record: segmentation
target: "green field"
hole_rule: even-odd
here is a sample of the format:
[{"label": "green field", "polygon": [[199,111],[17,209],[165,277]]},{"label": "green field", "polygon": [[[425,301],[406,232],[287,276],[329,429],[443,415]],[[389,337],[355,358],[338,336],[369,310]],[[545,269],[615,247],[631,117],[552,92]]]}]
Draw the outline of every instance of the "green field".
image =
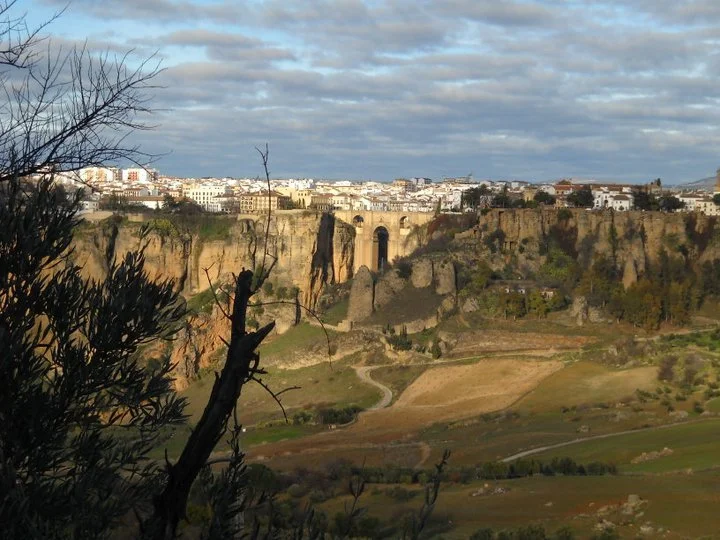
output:
[{"label": "green field", "polygon": [[[714,535],[720,528],[720,515],[717,511],[717,504],[720,493],[720,477],[716,472],[700,475],[567,477],[533,477],[515,480],[480,482],[468,484],[443,484],[433,517],[437,519],[451,520],[453,528],[441,535],[446,539],[466,539],[478,529],[489,527],[497,531],[511,529],[524,525],[534,524],[543,526],[549,534],[564,525],[570,527],[578,538],[589,538],[596,533],[595,526],[603,517],[622,524],[617,528],[622,538],[638,538],[639,526],[648,524],[655,533],[649,537],[684,538],[691,537],[720,538]],[[418,496],[405,503],[398,502],[386,494],[387,485],[369,485],[360,502],[370,516],[393,523],[407,510],[417,510],[422,503],[422,496]],[[621,506],[631,494],[639,495],[644,502],[632,514],[622,514]],[[323,504],[321,508],[331,516],[343,510],[348,497],[340,497]],[[499,494],[478,494],[480,487],[492,492],[497,487],[506,491]],[[667,537],[657,533],[659,528],[671,532]]]},{"label": "green field", "polygon": [[282,334],[268,338],[259,348],[259,352],[264,361],[279,361],[287,365],[297,356],[311,351],[324,360],[330,360],[328,353],[328,338],[332,342],[335,333],[329,330],[326,332],[322,327],[311,325],[305,322],[292,327]]},{"label": "green field", "polygon": [[[541,460],[547,460],[556,457],[568,456],[582,463],[597,461],[611,462],[616,464],[622,472],[662,473],[692,469],[696,471],[720,467],[720,419],[709,419],[700,421],[610,437],[571,445],[540,453],[533,456]],[[632,465],[631,461],[642,454],[661,450],[666,447],[673,451],[672,455],[664,456]]]}]

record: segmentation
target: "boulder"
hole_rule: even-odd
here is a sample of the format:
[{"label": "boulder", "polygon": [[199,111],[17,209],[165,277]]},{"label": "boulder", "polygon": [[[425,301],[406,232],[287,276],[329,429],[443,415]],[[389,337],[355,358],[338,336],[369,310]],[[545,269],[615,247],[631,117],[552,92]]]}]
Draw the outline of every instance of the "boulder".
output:
[{"label": "boulder", "polygon": [[435,269],[434,273],[436,293],[442,295],[455,294],[456,290],[456,272],[454,264],[452,261],[447,261],[439,264]]},{"label": "boulder", "polygon": [[374,281],[369,269],[363,265],[354,276],[350,292],[349,303],[347,315],[347,319],[352,322],[362,321],[367,318],[373,313],[374,295]]},{"label": "boulder", "polygon": [[479,303],[475,297],[468,298],[462,303],[461,310],[464,313],[471,313],[479,310],[480,308]]},{"label": "boulder", "polygon": [[414,287],[419,288],[423,288],[431,286],[433,282],[433,264],[431,260],[427,259],[419,259],[414,261],[412,267],[411,282]]}]

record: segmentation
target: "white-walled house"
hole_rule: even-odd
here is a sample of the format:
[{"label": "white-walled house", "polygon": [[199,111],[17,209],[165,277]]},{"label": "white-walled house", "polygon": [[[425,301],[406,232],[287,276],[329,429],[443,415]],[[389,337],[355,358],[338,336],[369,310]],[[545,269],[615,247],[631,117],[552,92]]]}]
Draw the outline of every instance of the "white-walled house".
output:
[{"label": "white-walled house", "polygon": [[592,190],[593,198],[593,209],[611,209],[617,211],[628,211],[633,209],[634,202],[634,198],[632,194],[629,190],[622,189],[618,190],[605,187],[602,187]]}]

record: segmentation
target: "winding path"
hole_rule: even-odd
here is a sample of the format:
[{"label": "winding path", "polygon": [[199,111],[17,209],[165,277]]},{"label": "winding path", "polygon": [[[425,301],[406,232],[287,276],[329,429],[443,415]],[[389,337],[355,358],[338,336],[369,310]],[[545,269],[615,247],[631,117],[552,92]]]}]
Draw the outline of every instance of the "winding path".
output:
[{"label": "winding path", "polygon": [[677,422],[656,426],[604,434],[581,438],[577,438],[572,440],[550,445],[543,446],[517,453],[502,459],[500,461],[506,463],[525,457],[536,454],[541,453],[545,451],[572,445],[589,441],[602,439],[642,432],[653,431],[675,427],[682,425],[707,421],[708,420],[693,420],[695,421]]},{"label": "winding path", "polygon": [[375,380],[370,377],[370,372],[374,369],[382,366],[353,366],[359,378],[364,382],[374,386],[381,390],[382,394],[383,394],[381,400],[366,410],[376,410],[386,408],[391,404],[393,397],[393,393],[391,389]]}]

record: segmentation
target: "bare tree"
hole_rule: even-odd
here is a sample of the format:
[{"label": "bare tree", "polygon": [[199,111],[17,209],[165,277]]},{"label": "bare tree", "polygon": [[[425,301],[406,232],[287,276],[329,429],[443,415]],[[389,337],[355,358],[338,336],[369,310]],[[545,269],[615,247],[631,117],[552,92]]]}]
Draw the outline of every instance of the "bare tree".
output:
[{"label": "bare tree", "polygon": [[107,52],[97,55],[83,45],[66,50],[54,47],[53,42],[42,36],[42,30],[58,16],[35,28],[28,28],[24,14],[16,15],[16,0],[0,2],[0,92],[5,96],[0,105],[0,181],[55,171],[72,171],[88,166],[109,164],[119,160],[148,161],[151,157],[128,139],[130,134],[149,127],[140,117],[150,113],[148,92],[156,87],[156,78],[160,71],[159,63],[152,57],[135,63],[132,51],[118,57]]}]

